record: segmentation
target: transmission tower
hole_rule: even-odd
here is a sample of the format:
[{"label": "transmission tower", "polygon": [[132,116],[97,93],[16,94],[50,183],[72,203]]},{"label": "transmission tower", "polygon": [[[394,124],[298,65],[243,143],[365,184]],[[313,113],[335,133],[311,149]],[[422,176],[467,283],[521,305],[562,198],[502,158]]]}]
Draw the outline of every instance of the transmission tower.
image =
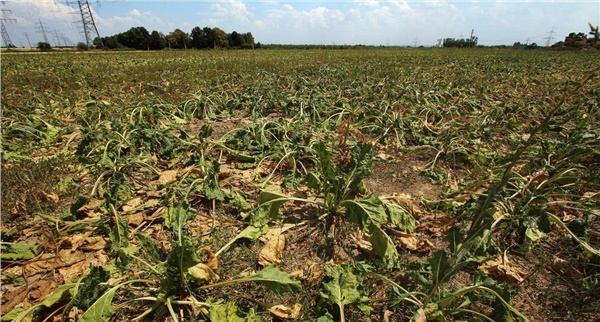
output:
[{"label": "transmission tower", "polygon": [[26,32],[24,32],[24,34],[28,42],[29,46],[29,48],[32,48],[28,33]]},{"label": "transmission tower", "polygon": [[[7,22],[16,22],[16,19],[1,17],[0,18],[0,30],[2,39],[4,43],[7,48],[14,47],[14,45],[4,24],[5,20]],[[12,13],[10,10],[2,9],[1,10],[2,14],[6,13],[4,12]]]},{"label": "transmission tower", "polygon": [[546,47],[549,47],[552,40],[554,39],[553,34],[557,32],[554,31],[554,25],[549,33],[548,31],[549,36],[545,38],[543,38],[547,40],[546,45]]},{"label": "transmission tower", "polygon": [[104,48],[100,35],[94,21],[90,6],[88,0],[76,0],[78,5],[81,17],[80,23],[81,23],[83,27],[83,31],[85,38],[87,46],[90,47],[93,45],[93,40],[94,40],[93,36],[97,36],[100,40],[100,47]]},{"label": "transmission tower", "polygon": [[44,40],[44,42],[49,44],[50,43],[47,36],[46,31],[46,24],[41,22],[41,19],[38,19],[38,23],[35,24],[39,25],[36,27],[36,29],[38,33],[42,33]]}]

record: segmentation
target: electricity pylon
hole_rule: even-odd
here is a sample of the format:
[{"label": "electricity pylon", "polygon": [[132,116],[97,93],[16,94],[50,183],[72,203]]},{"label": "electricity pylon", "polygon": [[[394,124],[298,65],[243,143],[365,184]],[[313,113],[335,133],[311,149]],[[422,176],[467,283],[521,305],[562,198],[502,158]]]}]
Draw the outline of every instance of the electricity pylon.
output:
[{"label": "electricity pylon", "polygon": [[35,28],[37,29],[37,31],[42,33],[44,40],[44,42],[49,44],[50,43],[47,36],[46,32],[46,28],[48,27],[44,26],[47,24],[41,22],[41,19],[38,18],[38,23],[35,23],[39,26]]},{"label": "electricity pylon", "polygon": [[100,35],[94,21],[90,6],[88,0],[76,0],[78,5],[81,17],[80,23],[82,23],[84,36],[86,41],[87,46],[90,47],[93,45],[93,40],[94,40],[93,36],[97,36],[100,40],[100,47],[104,48]]},{"label": "electricity pylon", "polygon": [[[16,19],[10,18],[0,17],[0,31],[2,39],[4,43],[7,48],[14,47],[14,45],[4,24],[5,20],[7,22],[16,22]],[[10,10],[2,9],[1,10],[2,14],[6,13],[4,12],[12,13]]]}]

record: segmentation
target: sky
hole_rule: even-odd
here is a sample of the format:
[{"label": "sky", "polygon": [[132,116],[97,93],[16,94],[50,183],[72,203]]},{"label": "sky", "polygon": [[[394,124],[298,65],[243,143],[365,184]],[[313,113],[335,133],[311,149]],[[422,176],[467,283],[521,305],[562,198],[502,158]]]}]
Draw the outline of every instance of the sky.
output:
[{"label": "sky", "polygon": [[[544,45],[562,40],[571,32],[589,32],[588,21],[595,25],[600,24],[600,0],[557,1],[475,0],[443,0],[421,1],[394,0],[380,1],[376,0],[322,1],[315,0],[281,1],[276,0],[168,1],[89,0],[93,16],[100,35],[104,37],[126,31],[132,27],[144,26],[149,32],[155,30],[167,34],[177,28],[189,33],[193,27],[218,27],[226,32],[251,32],[257,42],[265,44],[313,44],[352,45],[431,46],[438,44],[438,39],[449,38],[468,38],[472,31],[482,45],[511,45],[516,42]],[[35,45],[43,39],[42,26],[50,43],[54,46],[70,42],[74,44],[83,40],[80,23],[74,22],[81,19],[75,0],[7,0],[0,7],[3,11],[2,19],[12,41],[17,47]]]}]

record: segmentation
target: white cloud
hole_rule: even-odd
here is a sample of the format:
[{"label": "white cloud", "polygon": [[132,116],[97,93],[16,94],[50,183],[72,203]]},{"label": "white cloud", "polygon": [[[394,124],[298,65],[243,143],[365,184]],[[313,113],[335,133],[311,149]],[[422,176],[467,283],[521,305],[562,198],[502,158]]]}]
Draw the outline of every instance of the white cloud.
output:
[{"label": "white cloud", "polygon": [[379,5],[379,1],[375,0],[354,0],[354,3],[356,3],[362,6],[371,7],[378,7]]},{"label": "white cloud", "polygon": [[239,22],[243,22],[247,23],[253,15],[248,9],[245,3],[241,0],[235,0],[231,1],[221,1],[216,3],[211,6],[216,11],[213,15],[216,21],[232,19],[236,20]]}]

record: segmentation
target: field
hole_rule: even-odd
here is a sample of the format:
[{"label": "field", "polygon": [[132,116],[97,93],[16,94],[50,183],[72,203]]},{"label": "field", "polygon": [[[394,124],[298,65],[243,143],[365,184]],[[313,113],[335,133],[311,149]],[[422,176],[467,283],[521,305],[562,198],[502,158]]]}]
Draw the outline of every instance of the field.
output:
[{"label": "field", "polygon": [[183,51],[95,53],[2,54],[2,98],[2,321],[166,321],[451,321],[595,321],[600,315],[600,74],[598,53],[478,49],[472,50],[366,48],[339,50]]}]

